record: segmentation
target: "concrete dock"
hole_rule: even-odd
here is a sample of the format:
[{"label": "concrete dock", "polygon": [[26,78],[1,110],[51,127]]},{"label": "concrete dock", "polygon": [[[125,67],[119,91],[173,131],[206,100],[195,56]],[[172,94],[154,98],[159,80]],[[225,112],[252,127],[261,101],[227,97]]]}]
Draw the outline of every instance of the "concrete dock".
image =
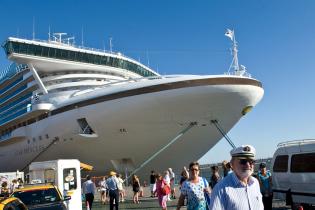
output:
[{"label": "concrete dock", "polygon": [[[126,198],[125,202],[119,203],[119,209],[141,209],[156,210],[160,210],[161,208],[159,206],[157,198],[151,198],[150,196],[149,187],[144,187],[144,197],[140,197],[139,200],[140,200],[140,204],[134,204],[132,200],[133,193],[131,188],[127,186],[126,191]],[[95,197],[95,203],[94,201],[92,210],[109,210],[109,203],[105,204],[105,205],[101,204],[99,197],[100,197],[98,192]],[[291,209],[290,207],[285,205],[285,201],[275,200],[273,202],[273,209],[276,210],[287,210]],[[177,206],[177,201],[179,200],[175,199],[174,199],[168,202],[168,209],[171,210],[175,210]],[[86,210],[85,206],[83,204],[83,209]],[[185,207],[180,208],[184,210],[187,208]],[[177,198],[179,194],[177,189]]]}]

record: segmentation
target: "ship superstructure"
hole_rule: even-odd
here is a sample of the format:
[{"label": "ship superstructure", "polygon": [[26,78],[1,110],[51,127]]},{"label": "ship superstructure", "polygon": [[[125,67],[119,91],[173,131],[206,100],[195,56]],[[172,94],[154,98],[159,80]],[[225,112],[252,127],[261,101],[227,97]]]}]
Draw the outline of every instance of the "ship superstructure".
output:
[{"label": "ship superstructure", "polygon": [[[75,158],[94,165],[96,174],[112,169],[124,172],[132,172],[159,150],[159,157],[152,160],[153,168],[162,169],[164,161],[168,162],[168,166],[181,167],[191,160],[198,159],[223,137],[212,122],[217,122],[227,133],[240,118],[259,102],[263,95],[263,90],[260,82],[238,71],[236,75],[218,75],[198,76],[194,75],[172,76],[162,76],[150,68],[122,54],[74,46],[68,41],[64,42],[60,33],[54,40],[42,41],[31,40],[9,37],[3,45],[6,55],[13,63],[0,74],[0,154],[1,158],[0,169],[5,171],[22,169],[33,160],[46,160],[60,158]],[[175,136],[183,130],[188,132],[177,142],[162,150],[163,145],[167,145]],[[148,171],[150,168],[143,167],[142,172]]]}]

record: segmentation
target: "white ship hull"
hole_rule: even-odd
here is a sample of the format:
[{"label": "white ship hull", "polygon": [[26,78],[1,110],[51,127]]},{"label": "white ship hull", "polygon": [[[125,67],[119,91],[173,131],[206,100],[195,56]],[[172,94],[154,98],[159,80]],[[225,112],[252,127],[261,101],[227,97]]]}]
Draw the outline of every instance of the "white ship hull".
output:
[{"label": "white ship hull", "polygon": [[[242,110],[249,106],[255,106],[261,99],[263,95],[263,89],[258,85],[250,84],[254,81],[260,83],[255,80],[241,77],[228,77],[226,84],[216,83],[216,77],[200,77],[199,80],[207,79],[211,82],[200,85],[190,85],[192,79],[181,79],[189,85],[172,88],[166,88],[173,85],[177,82],[158,81],[160,89],[152,86],[155,81],[141,87],[130,87],[120,96],[110,97],[106,99],[93,101],[90,93],[90,103],[81,103],[75,108],[58,113],[30,125],[16,129],[13,133],[10,141],[4,141],[0,143],[0,154],[1,158],[0,171],[11,171],[24,168],[29,163],[56,138],[60,139],[37,157],[35,161],[49,160],[63,158],[74,158],[94,166],[93,174],[103,175],[110,170],[117,170],[121,172],[125,170],[131,172],[173,139],[180,132],[192,122],[197,122],[197,125],[192,128],[173,144],[162,152],[147,165],[140,170],[138,174],[145,175],[152,169],[162,171],[169,167],[179,169],[193,161],[200,158],[223,137],[210,120],[218,120],[222,128],[227,132],[242,118]],[[85,118],[91,127],[95,131],[95,135],[86,136],[80,134],[77,119]],[[109,88],[97,91],[98,98],[108,95]],[[138,88],[138,92],[130,93]]]}]

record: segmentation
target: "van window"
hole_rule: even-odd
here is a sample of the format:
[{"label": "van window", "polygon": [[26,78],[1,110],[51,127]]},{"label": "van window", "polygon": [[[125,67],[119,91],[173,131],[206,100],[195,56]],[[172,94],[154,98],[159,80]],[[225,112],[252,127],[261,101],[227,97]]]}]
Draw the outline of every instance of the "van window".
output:
[{"label": "van window", "polygon": [[73,190],[77,189],[77,184],[76,169],[74,168],[66,168],[63,170],[64,184],[64,188],[67,192],[69,190]]},{"label": "van window", "polygon": [[273,172],[287,172],[288,168],[288,155],[280,155],[276,157],[273,168]]},{"label": "van window", "polygon": [[315,172],[315,162],[314,164],[315,157],[315,153],[307,153],[303,154],[298,154],[292,155],[291,160],[291,172]]}]

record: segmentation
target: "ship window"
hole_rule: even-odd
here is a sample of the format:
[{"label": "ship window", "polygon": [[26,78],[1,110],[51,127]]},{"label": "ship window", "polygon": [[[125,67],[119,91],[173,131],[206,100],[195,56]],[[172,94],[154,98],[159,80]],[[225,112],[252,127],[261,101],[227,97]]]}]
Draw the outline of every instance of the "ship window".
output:
[{"label": "ship window", "polygon": [[28,45],[27,45],[23,43],[20,44],[19,53],[27,53],[28,49]]},{"label": "ship window", "polygon": [[69,51],[69,60],[76,60],[76,52],[72,51]]},{"label": "ship window", "polygon": [[274,163],[273,170],[275,172],[287,172],[288,168],[288,155],[281,155],[277,156]]},{"label": "ship window", "polygon": [[91,127],[88,123],[86,119],[87,118],[80,118],[82,119],[77,119],[77,121],[80,127],[80,133],[83,134],[93,134],[94,132]]},{"label": "ship window", "polygon": [[48,57],[49,55],[49,48],[48,47],[44,47],[43,50],[42,56]]},{"label": "ship window", "polygon": [[60,49],[56,49],[56,56],[54,57],[58,58],[62,58],[61,51]]}]

